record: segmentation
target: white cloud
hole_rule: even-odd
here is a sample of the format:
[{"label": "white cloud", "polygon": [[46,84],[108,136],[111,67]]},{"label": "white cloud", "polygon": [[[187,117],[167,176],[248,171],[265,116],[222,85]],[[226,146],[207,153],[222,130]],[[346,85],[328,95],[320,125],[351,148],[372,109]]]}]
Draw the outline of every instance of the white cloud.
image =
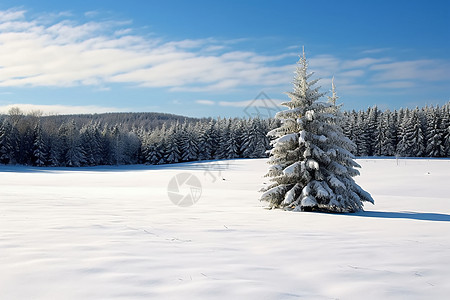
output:
[{"label": "white cloud", "polygon": [[376,83],[376,87],[380,88],[397,89],[402,89],[414,87],[415,85],[413,82],[409,81],[392,81],[388,82],[385,82],[377,84]]},{"label": "white cloud", "polygon": [[341,67],[344,69],[364,68],[367,67],[380,63],[381,63],[391,60],[387,58],[381,58],[379,59],[367,57],[363,58],[354,60],[347,60],[342,63]]},{"label": "white cloud", "polygon": [[120,29],[114,32],[114,33],[116,36],[120,36],[130,34],[132,33],[132,29],[130,28],[126,28],[124,29]]},{"label": "white cloud", "polygon": [[[271,86],[279,84],[286,77],[278,71],[278,67],[269,66],[265,63],[281,60],[289,53],[275,56],[262,56],[254,52],[242,51],[231,51],[215,54],[210,51],[224,50],[225,44],[232,44],[236,41],[219,41],[212,39],[207,39],[172,41],[163,41],[159,38],[135,35],[127,22],[103,22],[91,21],[84,23],[79,23],[67,18],[50,23],[28,18],[25,11],[0,11],[0,19],[6,21],[0,25],[0,86],[7,87],[38,86],[55,86],[60,87],[82,85],[106,85],[110,83],[125,83],[147,87],[190,88],[195,87],[201,89],[226,89],[261,83]],[[87,15],[92,16],[91,11]]]},{"label": "white cloud", "polygon": [[433,60],[417,60],[411,61],[394,62],[375,65],[371,67],[371,69],[379,72],[374,78],[376,80],[398,80],[419,79],[425,81],[443,81],[450,80],[450,63],[445,61]]},{"label": "white cloud", "polygon": [[47,115],[58,114],[62,115],[67,114],[91,114],[95,113],[116,112],[124,112],[129,110],[122,108],[110,107],[106,107],[93,105],[81,106],[59,105],[46,105],[24,104],[19,103],[15,104],[4,105],[0,106],[0,113],[7,114],[10,109],[14,107],[18,107],[22,111],[25,113],[29,113],[35,111],[40,111]]},{"label": "white cloud", "polygon": [[195,103],[205,105],[215,105],[216,103],[215,101],[209,100],[196,100]]},{"label": "white cloud", "polygon": [[341,62],[338,58],[331,55],[319,55],[311,58],[309,58],[309,65],[318,70],[329,70],[327,71],[338,69],[340,66]]},{"label": "white cloud", "polygon": [[236,101],[220,101],[219,104],[220,106],[237,107],[247,107],[251,106],[256,107],[267,107],[278,108],[282,105],[280,104],[287,101],[286,100],[272,99],[252,99],[254,100]]},{"label": "white cloud", "polygon": [[239,107],[243,108],[248,107],[266,107],[264,108],[270,107],[274,109],[278,109],[281,107],[281,103],[286,102],[286,100],[275,99],[271,99],[267,98],[268,99],[258,99],[239,101],[224,101],[202,100],[196,100],[195,102],[199,104],[212,106],[210,105],[217,105],[225,107]]},{"label": "white cloud", "polygon": [[373,48],[375,49],[370,49],[364,50],[360,53],[364,54],[375,54],[385,52],[390,50],[390,48]]},{"label": "white cloud", "polygon": [[0,22],[4,22],[16,20],[21,19],[24,17],[25,11],[23,10],[14,9],[10,9],[5,11],[0,11]]},{"label": "white cloud", "polygon": [[[335,75],[338,90],[346,94],[361,95],[361,96],[381,91],[379,89],[388,89],[390,93],[394,91],[403,92],[407,89],[423,87],[423,83],[426,82],[428,87],[432,84],[437,84],[445,82],[450,82],[450,61],[435,59],[400,61],[387,57],[376,58],[370,57],[366,57],[350,60],[343,60],[331,55],[321,55],[310,59],[310,69],[316,71],[316,76],[323,79],[319,82],[326,90],[331,83],[331,77]],[[373,52],[383,52],[381,50]]]},{"label": "white cloud", "polygon": [[204,51],[209,52],[213,52],[217,51],[224,50],[226,47],[222,45],[210,45],[212,46],[207,46],[204,50]]},{"label": "white cloud", "polygon": [[253,100],[246,100],[244,101],[220,101],[219,104],[220,106],[231,107],[245,107],[250,106]]},{"label": "white cloud", "polygon": [[99,13],[98,11],[88,11],[83,14],[87,17],[90,17],[91,18],[96,16],[100,14]]},{"label": "white cloud", "polygon": [[364,70],[359,69],[357,70],[353,70],[341,72],[339,74],[340,77],[359,77],[364,75],[365,74]]},{"label": "white cloud", "polygon": [[[38,86],[60,87],[84,85],[106,90],[110,84],[125,84],[144,87],[163,87],[171,91],[207,92],[214,91],[233,91],[244,88],[253,87],[268,89],[272,88],[287,87],[293,78],[295,55],[292,49],[301,47],[294,46],[277,55],[262,55],[252,51],[238,50],[236,44],[247,40],[243,39],[219,41],[213,38],[191,40],[167,41],[154,35],[137,35],[131,26],[131,21],[96,21],[92,18],[87,22],[76,22],[69,14],[61,13],[49,18],[30,18],[23,9],[0,11],[0,87],[11,87]],[[319,83],[329,85],[330,78],[334,75],[340,91],[359,93],[365,89],[384,87],[392,89],[402,89],[413,86],[420,81],[441,82],[450,80],[450,62],[441,60],[420,60],[400,61],[387,57],[371,57],[371,54],[381,54],[385,49],[371,49],[363,51],[364,57],[355,59],[343,59],[333,55],[324,54],[308,57],[310,70],[315,72],[317,77],[325,79]],[[85,15],[93,18],[100,12],[89,12]],[[292,57],[292,63],[286,64],[282,61],[288,57]]]}]

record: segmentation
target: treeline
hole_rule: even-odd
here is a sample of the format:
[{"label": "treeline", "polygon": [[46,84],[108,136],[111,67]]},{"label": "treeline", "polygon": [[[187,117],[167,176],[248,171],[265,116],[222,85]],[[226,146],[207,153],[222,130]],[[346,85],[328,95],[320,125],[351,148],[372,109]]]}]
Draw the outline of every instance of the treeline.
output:
[{"label": "treeline", "polygon": [[98,123],[100,127],[107,125],[113,125],[120,124],[123,129],[130,131],[134,128],[144,128],[149,130],[160,127],[164,124],[176,122],[184,123],[185,121],[190,122],[195,122],[200,120],[205,121],[211,120],[211,118],[206,118],[200,119],[165,113],[148,112],[138,113],[127,113],[112,113],[90,114],[79,114],[67,116],[68,115],[54,115],[45,117],[47,122],[52,122],[57,124],[61,124],[67,121],[68,118],[74,121],[80,128],[89,123]]},{"label": "treeline", "polygon": [[156,124],[137,127],[139,117],[131,115],[129,120],[120,119],[123,123],[114,122],[110,125],[103,119],[91,120],[87,122],[80,121],[80,116],[52,117],[41,117],[34,115],[15,115],[3,116],[0,120],[0,164],[16,164],[38,166],[66,166],[70,167],[104,165],[143,164],[161,164],[201,160],[233,158],[247,158],[264,157],[266,152],[270,145],[266,133],[275,125],[273,120],[247,119],[198,119],[186,118],[181,122],[178,116],[166,119],[160,127]]},{"label": "treeline", "polygon": [[358,111],[344,112],[344,117],[342,125],[345,135],[353,141],[357,145],[356,156],[391,156],[414,157],[450,157],[450,102],[441,107],[427,107],[411,109],[403,109],[391,111],[381,111],[376,107],[372,107],[365,111]]},{"label": "treeline", "polygon": [[[196,119],[167,114],[149,113],[122,113],[91,115],[51,116],[42,117],[37,114],[26,115],[16,112],[6,115],[0,116],[0,164],[16,164],[38,166],[79,166],[141,164],[161,164],[201,160],[236,158],[254,158],[266,156],[266,150],[270,148],[270,142],[266,135],[268,131],[279,126],[279,122],[272,119]],[[450,103],[440,107],[431,107],[381,111],[376,106],[364,111],[343,112],[342,127],[345,135],[357,145],[355,156],[450,157]]]}]

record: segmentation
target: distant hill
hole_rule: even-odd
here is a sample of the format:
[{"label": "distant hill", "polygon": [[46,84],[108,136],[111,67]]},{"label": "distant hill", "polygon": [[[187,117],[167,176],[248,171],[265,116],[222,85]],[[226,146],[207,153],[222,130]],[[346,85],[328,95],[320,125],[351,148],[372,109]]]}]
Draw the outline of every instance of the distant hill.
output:
[{"label": "distant hill", "polygon": [[146,129],[161,127],[163,123],[169,124],[177,122],[183,123],[184,121],[195,122],[202,120],[208,120],[205,118],[201,119],[165,113],[147,112],[130,112],[126,113],[112,113],[90,114],[60,115],[42,117],[43,121],[49,121],[54,123],[61,124],[68,120],[74,120],[77,126],[81,127],[90,122],[99,123],[102,125],[107,125],[111,126],[120,124],[122,128],[130,130],[134,127],[138,128],[142,127]]}]

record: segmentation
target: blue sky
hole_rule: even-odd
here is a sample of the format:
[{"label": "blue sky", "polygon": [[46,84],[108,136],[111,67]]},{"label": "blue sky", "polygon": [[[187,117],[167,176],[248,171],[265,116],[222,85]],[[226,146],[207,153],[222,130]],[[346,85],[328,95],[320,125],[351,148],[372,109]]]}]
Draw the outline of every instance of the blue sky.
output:
[{"label": "blue sky", "polygon": [[328,91],[334,75],[338,93],[345,109],[363,109],[375,105],[383,109],[443,104],[450,101],[450,1],[164,1],[17,1],[3,0],[0,4],[0,112],[20,103],[24,110],[40,109],[46,112],[65,113],[120,111],[158,111],[199,117],[214,116],[244,116],[258,112],[264,105],[273,106],[287,99],[284,93],[292,89],[291,83],[301,45],[305,46],[310,69],[319,80],[324,92]]}]

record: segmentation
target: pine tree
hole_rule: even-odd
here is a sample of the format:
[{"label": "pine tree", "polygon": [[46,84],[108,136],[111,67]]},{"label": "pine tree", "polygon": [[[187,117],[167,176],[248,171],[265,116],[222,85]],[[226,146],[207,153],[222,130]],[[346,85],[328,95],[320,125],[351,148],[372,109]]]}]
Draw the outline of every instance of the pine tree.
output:
[{"label": "pine tree", "polygon": [[12,133],[13,133],[12,126],[7,119],[2,122],[0,122],[0,163],[3,164],[7,164],[11,162],[13,157],[12,152],[13,154]]},{"label": "pine tree", "polygon": [[227,142],[229,135],[229,131],[230,129],[228,125],[229,124],[229,120],[224,118],[219,118],[216,123],[216,132],[217,140],[216,138],[217,143],[215,151],[215,159],[225,159],[227,156]]},{"label": "pine tree", "polygon": [[239,144],[238,133],[235,126],[232,125],[235,124],[240,124],[231,120],[228,122],[227,135],[225,142],[225,158],[230,159],[231,159],[239,157]]},{"label": "pine tree", "polygon": [[197,160],[199,155],[198,140],[197,134],[192,126],[185,121],[182,126],[180,135],[181,147],[180,146],[181,154],[181,161],[192,161]]},{"label": "pine tree", "polygon": [[198,140],[198,160],[208,160],[212,158],[212,151],[211,136],[213,128],[213,125],[211,125],[212,121],[208,123],[203,124],[202,122],[198,122],[196,126],[199,135]]},{"label": "pine tree", "polygon": [[47,145],[48,143],[44,133],[43,133],[41,124],[38,122],[35,127],[34,134],[35,138],[33,146],[33,165],[38,166],[43,166],[47,165],[48,161],[49,152],[48,151],[48,147]]},{"label": "pine tree", "polygon": [[394,125],[391,113],[388,111],[381,116],[381,126],[379,130],[379,137],[380,141],[379,142],[381,147],[379,155],[382,156],[391,156],[395,155],[395,138],[396,134]]},{"label": "pine tree", "polygon": [[60,157],[59,161],[61,165],[71,167],[79,167],[84,163],[85,159],[80,142],[79,133],[74,120],[63,124],[62,124],[59,131],[60,141]]},{"label": "pine tree", "polygon": [[443,140],[444,133],[444,129],[442,126],[440,117],[438,109],[431,109],[430,114],[428,118],[428,124],[427,129],[428,133],[427,140],[426,155],[430,157],[440,157],[445,156],[445,152]]},{"label": "pine tree", "polygon": [[110,157],[111,164],[118,165],[130,164],[137,163],[138,158],[138,154],[140,146],[140,142],[137,137],[135,133],[131,131],[126,132],[122,132],[120,124],[112,127],[109,134],[109,147],[111,156]]},{"label": "pine tree", "polygon": [[181,154],[179,146],[179,140],[180,142],[178,131],[177,133],[178,124],[171,126],[165,135],[165,147],[166,145],[165,152],[165,163],[176,163],[180,162],[181,158]]},{"label": "pine tree", "polygon": [[353,123],[352,113],[355,111],[351,112],[344,111],[343,114],[344,118],[342,123],[342,127],[344,135],[348,138],[354,142],[353,139],[353,134],[352,121]]},{"label": "pine tree", "polygon": [[267,135],[265,132],[261,119],[257,118],[256,118],[252,120],[251,125],[251,129],[252,127],[251,133],[253,137],[253,145],[254,151],[250,154],[249,158],[257,158],[266,157],[266,154],[267,150],[271,147],[268,147],[268,142]]},{"label": "pine tree", "polygon": [[356,148],[355,152],[357,156],[368,156],[369,154],[369,144],[368,146],[369,138],[367,131],[366,115],[364,112],[360,111],[357,115],[354,131]]},{"label": "pine tree", "polygon": [[449,157],[450,155],[450,102],[442,108],[443,110],[442,122],[444,142],[443,141],[444,148],[444,152],[445,156]]},{"label": "pine tree", "polygon": [[94,139],[93,131],[90,123],[87,125],[83,126],[81,130],[80,131],[80,141],[82,150],[85,155],[85,164],[88,165],[95,165],[99,163],[96,159],[94,154],[96,145],[96,141]]},{"label": "pine tree", "polygon": [[291,101],[283,103],[288,109],[277,113],[276,117],[282,121],[282,125],[268,133],[276,137],[269,160],[270,167],[266,176],[270,177],[272,184],[265,188],[261,200],[269,202],[270,207],[282,207],[295,210],[319,210],[339,212],[353,212],[361,210],[363,206],[363,201],[373,202],[372,197],[355,183],[351,177],[360,174],[354,167],[359,167],[350,151],[354,146],[350,140],[343,135],[342,130],[338,125],[338,108],[333,104],[318,102],[323,95],[315,85],[318,80],[309,80],[313,73],[308,73],[308,66],[304,51],[297,66],[293,92],[287,93]]},{"label": "pine tree", "polygon": [[142,143],[143,147],[144,162],[153,165],[160,164],[163,156],[162,145],[160,134],[160,129],[155,129],[157,130],[154,130],[150,133],[146,133],[145,138]]},{"label": "pine tree", "polygon": [[423,125],[421,121],[420,113],[418,108],[416,108],[412,113],[411,121],[412,129],[411,131],[406,134],[408,134],[408,138],[413,141],[412,146],[410,151],[411,155],[412,156],[417,157],[421,157],[425,155],[425,136],[423,132]]},{"label": "pine tree", "polygon": [[383,120],[382,116],[380,116],[375,132],[375,139],[373,148],[374,152],[373,155],[376,156],[382,156],[383,154],[383,142],[385,139],[385,133],[386,133],[385,129],[385,125],[386,125],[383,121]]},{"label": "pine tree", "polygon": [[410,113],[408,118],[404,120],[402,140],[400,141],[398,149],[398,153],[403,156],[412,157],[419,157],[425,155],[425,139],[424,135],[422,131],[422,126],[418,108]]},{"label": "pine tree", "polygon": [[377,128],[379,121],[379,112],[377,106],[376,106],[369,108],[367,117],[366,134],[367,155],[372,157],[375,153],[375,148],[377,137]]},{"label": "pine tree", "polygon": [[257,137],[257,135],[258,137],[256,125],[254,121],[256,119],[251,119],[247,124],[244,138],[242,142],[241,149],[242,156],[245,158],[255,158],[254,154],[256,150],[257,142],[258,144]]},{"label": "pine tree", "polygon": [[407,132],[412,131],[410,122],[410,113],[409,109],[403,110],[402,108],[399,112],[398,119],[399,124],[398,137],[398,143],[396,147],[396,154],[402,156],[410,156],[409,151],[411,147],[411,142],[407,133]]},{"label": "pine tree", "polygon": [[35,137],[34,134],[34,130],[30,127],[26,127],[23,133],[20,137],[20,141],[18,153],[18,157],[17,161],[19,164],[28,165],[32,165],[33,147]]},{"label": "pine tree", "polygon": [[139,154],[139,150],[141,147],[141,142],[139,138],[138,137],[136,132],[132,130],[124,134],[122,134],[122,159],[121,164],[126,164],[124,165],[133,164],[137,164],[138,162]]}]

